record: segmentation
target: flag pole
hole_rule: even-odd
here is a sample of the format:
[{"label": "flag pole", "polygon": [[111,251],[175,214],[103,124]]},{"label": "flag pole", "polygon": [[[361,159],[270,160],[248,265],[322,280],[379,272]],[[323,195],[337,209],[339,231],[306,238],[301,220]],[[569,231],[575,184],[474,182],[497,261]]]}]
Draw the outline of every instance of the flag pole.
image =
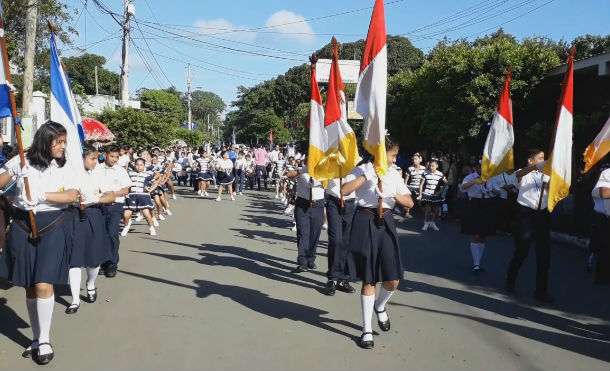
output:
[{"label": "flag pole", "polygon": [[[3,20],[0,21],[1,43],[3,58],[6,79],[9,85],[9,94],[11,106],[12,116],[19,153],[20,161],[20,166],[23,168],[26,164],[21,133],[21,125],[20,120],[17,114],[17,110],[16,103],[10,70],[5,38]],[[32,210],[29,211],[30,229],[30,238],[34,241],[39,238],[34,214]],[[23,177],[27,200],[31,200],[31,195],[28,177]]]},{"label": "flag pole", "polygon": [[[337,39],[333,36],[331,40],[331,43],[333,47],[333,63],[336,62],[337,72],[339,68],[338,57],[338,43]],[[337,101],[341,100],[339,85],[339,79],[335,77],[335,85],[337,97]],[[340,206],[343,213],[345,213],[345,203],[343,194],[340,193]],[[343,176],[341,172],[342,168],[340,166],[340,175],[339,179],[340,187],[341,189],[343,182],[342,180]]]}]

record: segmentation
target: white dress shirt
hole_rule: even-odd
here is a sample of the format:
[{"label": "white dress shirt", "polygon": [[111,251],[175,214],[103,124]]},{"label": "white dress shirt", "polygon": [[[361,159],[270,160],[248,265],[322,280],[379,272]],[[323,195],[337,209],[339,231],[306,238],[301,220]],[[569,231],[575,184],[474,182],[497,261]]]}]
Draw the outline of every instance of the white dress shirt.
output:
[{"label": "white dress shirt", "polygon": [[517,180],[516,171],[511,174],[504,172],[489,179],[488,183],[492,188],[494,190],[498,190],[500,193],[500,197],[504,199],[508,199],[508,191],[503,187],[508,186],[516,186]]},{"label": "white dress shirt", "polygon": [[548,189],[542,189],[544,184],[548,184],[550,177],[538,170],[534,170],[523,177],[518,184],[519,192],[517,202],[521,205],[535,210],[539,209],[540,192],[543,191],[543,197],[540,206],[540,210],[546,209],[548,202]]},{"label": "white dress shirt", "polygon": [[[493,185],[488,182],[482,183],[476,183],[467,189],[463,189],[460,185],[460,189],[468,194],[469,199],[478,198],[488,198],[493,197],[492,190],[495,189]],[[462,184],[464,184],[479,178],[481,176],[477,172],[473,172],[467,175],[463,180]]]},{"label": "white dress shirt", "polygon": [[607,216],[610,216],[610,199],[600,199],[600,188],[610,188],[610,168],[603,170],[592,192],[593,199],[594,203],[594,211],[598,212]]},{"label": "white dress shirt", "polygon": [[[126,170],[116,164],[112,167],[109,167],[105,162],[97,165],[93,172],[95,177],[100,180],[99,186],[102,193],[110,191],[116,192],[126,187],[131,187],[132,183],[130,178]],[[123,203],[125,199],[125,196],[115,196],[115,203]]]},{"label": "white dress shirt", "polygon": [[[341,197],[340,190],[340,180],[339,178],[329,179],[327,186],[326,192],[327,194],[336,198],[340,198]],[[347,200],[355,198],[355,192],[351,192],[351,193],[343,197],[345,201],[346,200]],[[347,183],[347,177],[346,177],[344,178],[343,179],[343,184]]]},{"label": "white dress shirt", "polygon": [[93,170],[89,170],[82,175],[79,180],[79,189],[80,193],[83,198],[83,202],[85,205],[89,205],[98,203],[100,196],[101,198],[102,193],[100,189],[100,182],[102,181],[99,177],[99,171],[96,175]]},{"label": "white dress shirt", "polygon": [[312,200],[315,201],[320,200],[325,198],[324,188],[322,184],[318,181],[312,178],[308,173],[308,167],[304,165],[299,171],[300,176],[297,176],[297,196],[305,199],[310,201],[310,188],[311,192]]},{"label": "white dress shirt", "polygon": [[[382,181],[382,191],[385,196],[382,202],[382,207],[392,209],[395,205],[395,201],[394,197],[397,195],[412,195],[397,170],[389,168],[387,174]],[[378,184],[378,180],[376,176],[374,179],[366,180],[355,192],[355,197],[359,207],[376,208],[378,205],[378,196],[375,190]],[[366,163],[354,168],[350,174],[345,179],[346,182],[352,181],[363,175],[369,170],[373,168],[373,163]]]}]

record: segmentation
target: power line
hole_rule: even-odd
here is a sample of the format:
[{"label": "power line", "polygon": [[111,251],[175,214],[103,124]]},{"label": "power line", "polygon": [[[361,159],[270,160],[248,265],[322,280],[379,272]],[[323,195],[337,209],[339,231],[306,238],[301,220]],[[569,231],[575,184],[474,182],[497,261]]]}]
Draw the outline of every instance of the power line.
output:
[{"label": "power line", "polygon": [[[153,54],[153,59],[155,63],[159,69],[162,74],[168,82],[171,87],[173,84],[168,78],[167,76],[160,65],[159,64],[154,55]],[[144,35],[137,21],[135,23],[139,30],[149,51],[152,53],[151,49],[146,38],[144,38]]]}]

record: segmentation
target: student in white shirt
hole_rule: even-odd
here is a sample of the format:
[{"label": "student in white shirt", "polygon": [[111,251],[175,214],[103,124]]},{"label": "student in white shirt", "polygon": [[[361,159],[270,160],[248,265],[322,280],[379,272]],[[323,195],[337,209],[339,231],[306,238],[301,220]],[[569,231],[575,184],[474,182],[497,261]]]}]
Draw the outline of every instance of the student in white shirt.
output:
[{"label": "student in white shirt", "polygon": [[598,180],[591,193],[593,197],[594,205],[594,212],[591,239],[591,250],[597,252],[597,259],[595,273],[595,283],[607,285],[610,283],[610,167],[602,170]]},{"label": "student in white shirt", "polygon": [[233,185],[234,179],[233,170],[234,166],[232,161],[230,160],[229,155],[227,151],[222,151],[220,157],[216,162],[215,166],[217,171],[218,191],[218,196],[216,201],[221,201],[221,197],[223,190],[223,186],[227,186],[231,201],[235,201],[235,198],[233,194]]},{"label": "student in white shirt", "polygon": [[[399,280],[404,276],[400,255],[399,241],[393,216],[392,210],[397,203],[404,207],[410,208],[414,205],[409,191],[402,178],[396,170],[390,168],[381,183],[382,187],[378,186],[378,178],[371,158],[354,169],[347,178],[341,189],[341,193],[345,196],[354,191],[358,208],[355,214],[349,242],[353,260],[348,260],[355,265],[358,279],[362,280],[361,303],[363,318],[363,330],[359,342],[360,347],[370,349],[374,347],[372,324],[371,325],[373,309],[377,314],[378,324],[381,330],[385,332],[390,330],[390,321],[386,309],[386,305],[398,286]],[[395,163],[399,147],[387,136],[385,142],[388,167]],[[382,282],[377,300],[375,300],[376,283]],[[380,198],[382,202],[382,217],[379,216],[378,203]]]},{"label": "student in white shirt", "polygon": [[[73,172],[66,164],[65,150],[67,131],[62,125],[54,122],[47,122],[36,131],[32,144],[26,154],[25,166],[21,166],[19,155],[14,157],[3,166],[4,171],[0,176],[0,188],[5,188],[16,177],[16,196],[13,201],[14,208],[13,223],[8,233],[6,245],[0,259],[0,276],[7,278],[13,285],[25,288],[27,310],[33,335],[31,345],[22,353],[22,357],[32,357],[40,364],[47,364],[54,358],[54,352],[50,342],[50,333],[54,304],[54,285],[68,283],[69,252],[72,242],[73,220],[75,216],[70,205],[78,200],[78,182]],[[31,241],[30,211],[34,211],[34,218],[39,235],[37,241]],[[24,178],[29,182],[30,198],[26,192]]]},{"label": "student in white shirt", "polygon": [[235,163],[235,171],[236,177],[235,181],[236,187],[236,193],[242,196],[244,187],[246,174],[246,168],[248,167],[248,163],[244,157],[245,155],[243,151],[238,152],[238,157]]},{"label": "student in white shirt", "polygon": [[519,207],[519,219],[515,235],[515,250],[508,267],[505,287],[508,292],[515,293],[517,274],[528,254],[531,243],[535,242],[536,252],[536,283],[535,298],[546,303],[553,303],[555,299],[548,294],[548,272],[550,264],[550,214],[547,209],[548,199],[549,177],[539,170],[545,165],[544,152],[538,149],[533,149],[529,151],[528,167],[517,171],[519,194],[517,200]]},{"label": "student in white shirt", "polygon": [[508,233],[512,230],[511,226],[514,218],[514,212],[516,204],[516,197],[518,193],[516,172],[513,168],[489,179],[488,183],[493,189],[497,191],[492,199],[494,213],[494,217],[496,224],[496,230]]}]

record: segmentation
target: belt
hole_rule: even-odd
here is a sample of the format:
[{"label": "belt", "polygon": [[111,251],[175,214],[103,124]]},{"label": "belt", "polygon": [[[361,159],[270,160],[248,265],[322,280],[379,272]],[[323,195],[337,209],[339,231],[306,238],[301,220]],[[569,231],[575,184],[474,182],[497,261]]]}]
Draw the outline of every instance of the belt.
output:
[{"label": "belt", "polygon": [[362,207],[358,207],[358,210],[360,210],[370,214],[374,216],[375,218],[375,224],[377,228],[381,228],[385,225],[385,221],[384,218],[387,214],[391,212],[391,209],[387,208],[383,208],[382,211],[382,215],[383,216],[379,217],[377,208]]},{"label": "belt", "polygon": [[[63,211],[57,218],[43,228],[38,229],[38,236],[39,238],[50,232],[59,226],[67,219],[72,215],[70,211]],[[17,218],[12,219],[20,228],[31,236],[31,231],[30,226],[23,220]],[[16,216],[22,217],[25,215],[28,215],[28,212],[17,209]],[[24,220],[29,221],[26,216]]]},{"label": "belt", "polygon": [[323,206],[323,201],[324,203],[325,199],[313,200],[309,200],[302,197],[297,197],[296,202],[300,202],[301,204],[306,203],[309,205],[309,208],[313,208],[314,206],[321,205]]},{"label": "belt", "polygon": [[[340,203],[341,202],[340,198],[331,195],[327,195],[327,198],[336,202],[336,203]],[[347,199],[344,198],[344,203],[350,203],[355,202],[355,198],[351,198]]]}]

